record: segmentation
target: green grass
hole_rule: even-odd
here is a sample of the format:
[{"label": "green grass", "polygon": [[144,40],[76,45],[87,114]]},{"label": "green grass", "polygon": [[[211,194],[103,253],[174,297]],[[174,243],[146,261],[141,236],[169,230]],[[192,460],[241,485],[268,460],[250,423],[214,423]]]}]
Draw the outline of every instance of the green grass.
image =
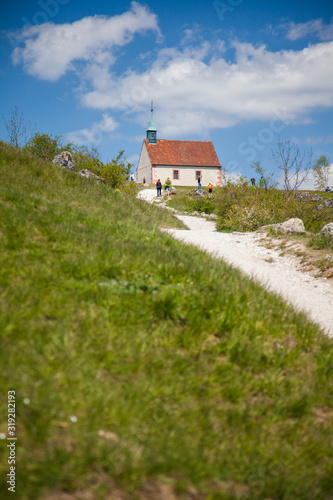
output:
[{"label": "green grass", "polygon": [[319,232],[325,224],[332,221],[333,213],[332,208],[323,207],[321,210],[316,209],[320,202],[301,200],[291,193],[287,196],[283,191],[274,189],[267,190],[237,185],[228,185],[219,190],[215,201],[216,207],[216,212],[218,216],[217,223],[218,230],[231,229],[242,231],[253,231],[264,225],[273,224],[285,221],[291,218],[300,218],[303,222],[306,230],[312,232]]},{"label": "green grass", "polygon": [[317,235],[311,235],[311,237],[308,243],[308,246],[313,248],[316,249],[326,249],[333,250],[333,242],[332,237],[331,239],[329,235],[319,234]]},{"label": "green grass", "polygon": [[[16,390],[17,428],[17,497],[21,499],[60,498],[63,491],[76,498],[88,491],[94,499],[103,499],[116,489],[128,500],[162,498],[160,491],[173,491],[177,498],[208,499],[332,499],[332,422],[333,368],[332,341],[321,334],[315,325],[235,270],[192,247],[186,247],[158,229],[179,224],[167,211],[91,182],[61,168],[31,160],[0,143],[0,232],[1,433],[7,434],[7,390]],[[5,441],[1,441],[1,498],[10,498],[6,483],[8,451]]]},{"label": "green grass", "polygon": [[[297,199],[290,194],[287,198],[283,191],[274,189],[267,190],[241,185],[227,185],[223,187],[214,187],[212,198],[199,198],[190,195],[191,188],[178,187],[175,195],[171,196],[168,205],[179,211],[214,213],[218,216],[217,221],[217,231],[253,231],[264,225],[282,222],[294,217],[302,219],[307,231],[317,233],[321,230],[323,226],[333,220],[333,208],[323,206],[321,210],[316,209],[318,205],[323,203]],[[312,195],[319,194],[325,199],[333,198],[331,193],[312,191]]]},{"label": "green grass", "polygon": [[178,187],[177,185],[176,192],[171,194],[170,198],[167,202],[168,206],[170,206],[178,211],[191,213],[196,211],[200,213],[201,212],[208,214],[214,213],[216,209],[215,198],[215,193],[221,189],[215,187],[213,195],[209,198],[208,188],[202,188],[206,193],[206,197],[200,198],[192,195],[196,189],[196,187]]}]

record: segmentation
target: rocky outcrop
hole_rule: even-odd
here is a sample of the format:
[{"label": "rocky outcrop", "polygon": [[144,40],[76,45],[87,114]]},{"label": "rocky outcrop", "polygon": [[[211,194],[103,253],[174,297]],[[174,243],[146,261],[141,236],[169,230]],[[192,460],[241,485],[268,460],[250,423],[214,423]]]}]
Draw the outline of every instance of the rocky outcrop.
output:
[{"label": "rocky outcrop", "polygon": [[75,162],[73,158],[71,153],[67,151],[63,151],[58,155],[53,158],[52,163],[56,164],[64,168],[71,170],[73,170],[75,165]]},{"label": "rocky outcrop", "polygon": [[260,227],[257,231],[260,232],[267,229],[272,228],[274,229],[275,233],[282,232],[280,233],[292,235],[299,234],[303,234],[306,232],[303,221],[301,219],[297,218],[292,218],[282,223],[272,224]]},{"label": "rocky outcrop", "polygon": [[86,178],[91,179],[98,182],[106,183],[106,181],[98,176],[87,169],[84,169],[77,172],[78,174]]},{"label": "rocky outcrop", "polygon": [[327,224],[321,229],[320,234],[322,234],[326,236],[330,236],[331,239],[333,239],[333,222]]},{"label": "rocky outcrop", "polygon": [[324,200],[324,203],[325,207],[329,208],[333,208],[333,198],[329,199]]},{"label": "rocky outcrop", "polygon": [[298,193],[297,196],[299,199],[304,200],[315,202],[322,202],[323,200],[323,198],[319,195],[314,194],[309,192],[300,192],[302,193]]},{"label": "rocky outcrop", "polygon": [[196,189],[196,190],[189,192],[188,195],[193,196],[200,198],[207,197],[208,194],[207,191],[205,191],[201,189]]},{"label": "rocky outcrop", "polygon": [[282,223],[279,223],[274,225],[275,232],[281,232],[284,234],[303,234],[306,232],[305,229],[304,224],[302,220],[298,218],[292,218]]},{"label": "rocky outcrop", "polygon": [[[69,170],[73,170],[75,166],[75,162],[73,158],[71,153],[67,151],[63,151],[63,152],[56,156],[55,157],[52,161],[52,163],[56,164],[64,168]],[[77,172],[80,175],[86,178],[91,179],[98,182],[106,183],[106,181],[87,169],[84,169]]]},{"label": "rocky outcrop", "polygon": [[[302,220],[297,218],[292,218],[287,221],[280,223],[263,226],[257,229],[258,232],[266,231],[270,228],[274,229],[275,233],[282,232],[283,234],[287,234],[292,235],[308,233],[306,231]],[[325,225],[321,230],[319,234],[326,235],[333,239],[333,222],[332,222]]]}]

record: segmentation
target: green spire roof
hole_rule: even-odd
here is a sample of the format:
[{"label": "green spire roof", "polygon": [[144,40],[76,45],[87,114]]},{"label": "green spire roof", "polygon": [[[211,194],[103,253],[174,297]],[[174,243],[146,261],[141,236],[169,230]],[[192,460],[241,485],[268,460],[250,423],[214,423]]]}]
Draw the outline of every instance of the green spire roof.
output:
[{"label": "green spire roof", "polygon": [[147,131],[157,131],[154,121],[153,116],[153,109],[151,109],[151,115],[149,125]]}]

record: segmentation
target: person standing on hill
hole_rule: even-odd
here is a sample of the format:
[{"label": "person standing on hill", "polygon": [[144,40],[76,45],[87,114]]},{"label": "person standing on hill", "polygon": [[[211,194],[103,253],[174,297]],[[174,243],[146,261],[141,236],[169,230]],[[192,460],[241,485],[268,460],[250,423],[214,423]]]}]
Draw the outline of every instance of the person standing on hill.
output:
[{"label": "person standing on hill", "polygon": [[252,177],[251,180],[251,185],[254,186],[255,186],[256,182],[254,177]]},{"label": "person standing on hill", "polygon": [[211,184],[210,182],[208,185],[208,191],[211,195],[212,194],[213,186],[212,182]]},{"label": "person standing on hill", "polygon": [[168,196],[170,194],[170,190],[172,186],[172,184],[170,178],[168,177],[164,184],[164,190],[168,192]]},{"label": "person standing on hill", "polygon": [[162,184],[159,178],[158,181],[156,183],[157,193],[157,197],[161,196]]},{"label": "person standing on hill", "polygon": [[198,183],[198,189],[201,189],[202,185],[201,184],[202,177],[200,173],[197,179]]}]

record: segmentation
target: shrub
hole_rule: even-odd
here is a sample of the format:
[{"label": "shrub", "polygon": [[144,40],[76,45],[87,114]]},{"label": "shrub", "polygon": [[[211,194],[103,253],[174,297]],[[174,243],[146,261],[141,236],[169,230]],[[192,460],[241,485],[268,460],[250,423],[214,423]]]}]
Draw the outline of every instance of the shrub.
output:
[{"label": "shrub", "polygon": [[136,197],[136,194],[137,196],[139,190],[137,185],[135,182],[127,181],[123,183],[120,190],[124,194]]},{"label": "shrub", "polygon": [[193,211],[204,212],[210,214],[214,212],[215,208],[215,206],[214,197],[210,198],[207,197],[209,196],[206,196],[202,198],[196,197],[187,197],[185,201],[185,210],[189,212],[195,212]]},{"label": "shrub", "polygon": [[61,152],[62,148],[59,136],[52,137],[52,135],[45,134],[41,134],[37,131],[32,138],[26,145],[23,150],[33,155],[43,159],[52,161],[53,158]]},{"label": "shrub", "polygon": [[128,163],[124,154],[124,149],[118,153],[117,157],[110,162],[104,165],[101,169],[99,175],[104,179],[114,188],[118,188],[121,190],[124,188],[125,184],[129,177],[130,171],[132,167],[132,164]]},{"label": "shrub", "polygon": [[278,223],[296,217],[303,220],[306,230],[311,231],[318,231],[328,222],[332,221],[332,210],[325,208],[321,210],[317,210],[313,202],[305,200],[299,200],[292,195],[275,189],[266,190],[258,188],[251,188],[246,186],[234,185],[229,184],[220,190],[216,198],[216,212],[218,216],[217,225],[218,230],[229,229],[243,231],[252,231],[264,225]]},{"label": "shrub", "polygon": [[72,144],[68,144],[64,147],[72,153],[73,158],[75,162],[75,170],[77,171],[87,169],[97,175],[100,175],[103,165],[102,161],[100,160],[100,156],[97,150],[93,146],[90,150],[87,146],[77,146]]}]

